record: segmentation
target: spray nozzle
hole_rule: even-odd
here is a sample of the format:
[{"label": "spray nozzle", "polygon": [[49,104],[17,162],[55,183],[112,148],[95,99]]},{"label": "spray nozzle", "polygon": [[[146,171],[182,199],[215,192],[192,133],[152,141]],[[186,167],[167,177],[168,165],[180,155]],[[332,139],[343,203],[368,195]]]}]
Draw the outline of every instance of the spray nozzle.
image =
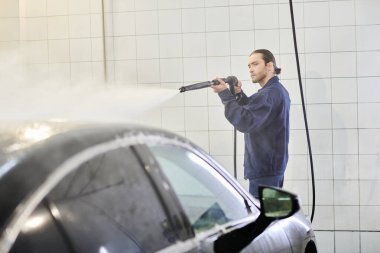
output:
[{"label": "spray nozzle", "polygon": [[[213,79],[215,80],[197,83],[185,86],[180,87],[179,89],[181,93],[187,91],[205,88],[208,87],[210,87],[212,85],[218,85],[219,83],[220,82],[216,79]],[[230,85],[230,89],[233,94],[234,94],[234,86],[237,86],[238,82],[238,79],[234,76],[229,76],[226,78],[222,78],[222,80]]]}]

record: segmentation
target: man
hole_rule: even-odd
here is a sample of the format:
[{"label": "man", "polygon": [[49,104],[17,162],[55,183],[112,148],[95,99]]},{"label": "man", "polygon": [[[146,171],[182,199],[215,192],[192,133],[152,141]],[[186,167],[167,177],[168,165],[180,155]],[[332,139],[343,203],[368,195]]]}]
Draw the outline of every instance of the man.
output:
[{"label": "man", "polygon": [[235,88],[235,93],[241,93],[238,100],[230,91],[228,86],[222,79],[216,78],[221,84],[210,86],[219,96],[225,106],[225,115],[229,122],[238,130],[244,133],[245,146],[244,159],[244,178],[249,180],[249,190],[251,194],[258,198],[258,185],[268,185],[282,187],[283,183],[285,170],[288,160],[289,124],[289,118],[290,100],[288,92],[280,82],[277,76],[282,70],[276,66],[275,58],[272,53],[265,49],[259,49],[252,52],[248,59],[248,66],[250,75],[253,83],[259,83],[262,89],[248,98],[241,89],[241,82],[238,80],[238,87]]}]

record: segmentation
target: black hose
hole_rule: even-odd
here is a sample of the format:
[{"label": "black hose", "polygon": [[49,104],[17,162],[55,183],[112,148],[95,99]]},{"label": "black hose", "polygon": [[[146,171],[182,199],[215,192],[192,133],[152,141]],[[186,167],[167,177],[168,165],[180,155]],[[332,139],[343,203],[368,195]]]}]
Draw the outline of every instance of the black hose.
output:
[{"label": "black hose", "polygon": [[295,26],[293,8],[292,0],[289,0],[290,9],[292,25],[293,36],[295,52],[297,67],[298,76],[300,91],[302,103],[303,113],[306,131],[308,146],[310,162],[311,169],[312,185],[312,205],[311,222],[313,221],[315,208],[315,186],[314,171],[312,153],[310,141],[309,131],[306,113],[306,111],[303,92],[302,83],[299,60],[297,45],[296,33]]}]

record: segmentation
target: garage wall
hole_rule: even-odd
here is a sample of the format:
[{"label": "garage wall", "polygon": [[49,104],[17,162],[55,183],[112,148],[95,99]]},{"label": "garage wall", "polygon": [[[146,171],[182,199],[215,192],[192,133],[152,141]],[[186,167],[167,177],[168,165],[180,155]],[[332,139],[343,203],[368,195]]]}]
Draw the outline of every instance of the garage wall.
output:
[{"label": "garage wall", "polygon": [[[74,85],[86,81],[93,81],[137,87],[155,87],[177,89],[181,86],[212,79],[216,76],[236,75],[241,79],[248,94],[255,92],[259,86],[250,83],[246,64],[248,55],[254,48],[268,48],[275,54],[283,72],[281,79],[292,97],[290,156],[284,187],[300,194],[305,212],[311,214],[311,188],[309,166],[301,103],[297,79],[288,1],[278,0],[105,0],[103,6],[101,0],[2,0],[0,8],[0,48],[4,53],[15,47],[20,51],[24,63],[23,74],[28,80],[38,82],[49,80],[67,85]],[[317,196],[314,223],[321,252],[375,252],[380,246],[379,238],[380,222],[376,215],[380,212],[380,143],[380,118],[378,112],[380,108],[380,16],[376,13],[380,8],[380,2],[376,0],[294,0],[301,66],[314,160]],[[233,130],[225,119],[219,98],[208,89],[182,93],[154,110],[140,117],[139,122],[165,128],[190,138],[206,150],[233,173]],[[247,187],[242,177],[243,136],[238,133],[238,180]]]}]

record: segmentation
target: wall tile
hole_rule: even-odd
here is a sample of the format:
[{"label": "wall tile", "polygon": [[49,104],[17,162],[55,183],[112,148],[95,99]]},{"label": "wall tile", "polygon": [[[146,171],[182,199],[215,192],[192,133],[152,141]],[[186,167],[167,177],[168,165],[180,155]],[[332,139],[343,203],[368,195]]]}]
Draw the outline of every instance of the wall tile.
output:
[{"label": "wall tile", "polygon": [[360,128],[380,128],[380,116],[379,118],[380,103],[362,103],[358,105],[358,123]]},{"label": "wall tile", "polygon": [[[380,241],[378,240],[380,232],[379,234],[379,232],[373,233],[375,232],[362,232],[361,235],[361,253],[367,253],[376,252],[380,246]],[[372,215],[373,217],[373,212]]]},{"label": "wall tile", "polygon": [[312,54],[306,54],[306,76],[310,78],[329,78],[331,75],[330,53],[314,53]]},{"label": "wall tile", "polygon": [[254,26],[254,18],[253,14],[254,12],[253,5],[249,6],[246,5],[242,6],[233,6],[229,8],[230,13],[230,17],[232,17],[230,20],[230,29],[233,30],[239,31],[244,30],[252,30]]},{"label": "wall tile", "polygon": [[[181,1],[164,0],[158,0],[158,9],[177,9],[181,8]],[[120,0],[122,1],[124,0]]]},{"label": "wall tile", "polygon": [[305,126],[303,114],[303,110],[302,105],[292,104],[290,108],[290,128],[293,129],[305,129]]},{"label": "wall tile", "polygon": [[183,68],[182,59],[178,58],[180,59],[161,59],[160,62],[160,73],[161,81],[164,82],[171,82],[182,83],[183,81]]},{"label": "wall tile", "polygon": [[[380,211],[380,206],[366,206],[362,204],[361,203],[360,210],[360,229],[363,230],[372,230],[377,231],[380,225],[380,222],[377,215],[373,214],[378,214]],[[380,240],[377,239],[375,240],[371,240],[371,242],[367,241],[366,242],[366,238],[362,236],[361,241],[362,239],[362,244],[366,243],[372,245],[373,245]],[[373,251],[363,251],[366,252],[376,252],[377,249]],[[362,234],[363,236],[363,231]]]},{"label": "wall tile", "polygon": [[91,35],[91,16],[89,15],[72,15],[74,16],[69,16],[69,34],[71,38],[81,38],[90,37]]},{"label": "wall tile", "polygon": [[[133,0],[112,0],[113,6],[113,10],[116,12],[133,11],[135,10],[135,1]],[[161,1],[163,0],[159,0]]]},{"label": "wall tile", "polygon": [[378,77],[364,77],[362,78],[358,78],[358,86],[357,84],[358,90],[358,102],[380,102],[380,96],[377,95],[380,94],[380,87],[379,82],[380,84],[380,78]]},{"label": "wall tile", "polygon": [[47,63],[48,61],[48,48],[47,41],[22,41],[20,47],[21,45],[21,53],[26,64],[27,63]]},{"label": "wall tile", "polygon": [[174,131],[183,131],[185,128],[184,108],[163,108],[162,111],[162,126],[167,129]]},{"label": "wall tile", "polygon": [[131,85],[135,85],[138,83],[137,76],[137,62],[134,60],[125,60],[121,61],[115,61],[115,79],[116,83],[124,85],[128,84]]},{"label": "wall tile", "polygon": [[306,135],[304,130],[290,130],[289,149],[289,154],[299,155],[302,154],[307,154],[308,150],[307,146],[307,142]]},{"label": "wall tile", "polygon": [[[316,230],[322,229],[327,230],[333,230],[334,228],[334,211],[333,206],[319,205],[317,205],[315,214],[313,222],[313,229]],[[318,246],[322,244],[327,243],[320,240],[317,235],[317,238]],[[331,194],[332,196],[332,192],[326,192],[322,195]],[[326,252],[325,250],[319,249],[320,252]],[[321,197],[321,194],[317,195]],[[317,200],[318,202],[318,197]]]},{"label": "wall tile", "polygon": [[359,168],[358,155],[334,155],[333,161],[334,165],[334,178],[340,180],[338,179],[345,180],[354,179],[358,179],[359,172]]},{"label": "wall tile", "polygon": [[345,206],[335,205],[334,209],[335,229],[338,230],[355,230],[359,229],[359,206]]},{"label": "wall tile", "polygon": [[380,149],[380,129],[359,129],[359,154],[378,154]]},{"label": "wall tile", "polygon": [[309,104],[307,107],[307,113],[308,117],[309,129],[331,129],[332,124],[331,119],[331,115],[332,113],[331,108],[331,104]]},{"label": "wall tile", "polygon": [[332,107],[333,124],[333,128],[357,128],[358,124],[357,104],[333,104]]},{"label": "wall tile", "polygon": [[208,7],[224,6],[227,6],[229,4],[229,0],[205,0],[205,6]]},{"label": "wall tile", "polygon": [[291,155],[290,154],[288,163],[286,169],[285,177],[285,181],[290,180],[304,180],[308,179],[308,172],[309,174],[308,165],[309,161],[308,160],[308,156],[304,155]]},{"label": "wall tile", "polygon": [[[294,56],[294,51],[295,53],[294,45],[293,34],[291,29],[280,29],[280,53],[282,54],[286,53],[287,54],[293,54],[293,58]],[[297,49],[299,54],[304,53],[305,51],[305,34],[304,29],[298,29],[297,31],[296,29]]]},{"label": "wall tile", "polygon": [[[283,4],[279,4],[279,24],[280,28],[292,28],[292,26],[291,17],[288,0],[287,3]],[[296,1],[295,0],[293,4],[294,20],[295,26],[296,28],[300,27],[304,27],[304,3],[296,3]]]},{"label": "wall tile", "polygon": [[355,11],[356,13],[356,24],[359,25],[366,25],[379,24],[380,22],[380,17],[377,10],[380,9],[380,2],[375,0],[363,0],[359,1],[356,1]]},{"label": "wall tile", "polygon": [[255,29],[272,29],[279,28],[280,24],[279,23],[279,11],[277,3],[272,5],[268,4],[264,4],[266,5],[255,5],[254,8],[254,25]]},{"label": "wall tile", "polygon": [[182,40],[182,35],[180,34],[165,34],[163,35],[159,35],[160,55],[161,58],[183,57]]},{"label": "wall tile", "polygon": [[380,51],[375,51],[371,52],[358,52],[357,55],[357,75],[360,77],[365,77],[370,76],[368,77],[374,76],[378,76],[380,72],[378,66],[380,66]]},{"label": "wall tile", "polygon": [[68,38],[69,36],[69,24],[68,17],[66,16],[55,16],[53,17],[49,17],[47,21],[48,23],[48,38],[51,39],[61,39]]},{"label": "wall tile", "polygon": [[314,103],[331,103],[331,79],[320,79],[318,78],[314,79],[306,79],[306,83],[305,81],[304,84],[307,87],[303,89],[306,94],[306,101],[311,104]]},{"label": "wall tile", "polygon": [[160,82],[160,78],[159,61],[158,59],[149,59],[145,60],[137,60],[137,71],[138,83],[156,83],[156,84]]},{"label": "wall tile", "polygon": [[331,56],[331,76],[334,77],[356,77],[356,70],[357,66],[356,57],[356,53],[352,52],[340,52],[338,53],[332,53]]},{"label": "wall tile", "polygon": [[74,62],[83,61],[91,61],[91,39],[70,39],[70,60]]},{"label": "wall tile", "polygon": [[[334,179],[333,174],[333,164],[332,155],[318,155],[314,154],[313,157],[313,161],[314,169],[315,179],[320,180],[332,180]],[[310,170],[309,167],[308,170]]]},{"label": "wall tile", "polygon": [[185,127],[186,131],[203,131],[208,130],[208,119],[209,121],[208,108],[206,107],[189,107],[185,108]]},{"label": "wall tile", "polygon": [[269,50],[274,54],[278,54],[280,50],[280,39],[278,31],[276,30],[270,29],[272,30],[256,30],[255,33],[255,48],[264,48]]},{"label": "wall tile", "polygon": [[334,204],[337,205],[359,205],[359,182],[356,180],[335,180],[334,183]]},{"label": "wall tile", "polygon": [[[199,90],[195,90],[190,92],[184,93],[185,101],[185,107],[190,106],[207,106],[208,104],[207,96],[208,94],[208,90],[206,89],[201,89]],[[188,85],[192,83],[185,82],[185,85]]]},{"label": "wall tile", "polygon": [[183,34],[183,56],[186,57],[195,57],[206,56],[206,34],[204,33],[192,33],[188,34]]},{"label": "wall tile", "polygon": [[232,126],[225,117],[224,114],[224,106],[212,106],[214,107],[209,107],[208,111],[209,117],[209,128],[211,131],[218,130],[230,130],[233,128]]},{"label": "wall tile", "polygon": [[380,178],[380,172],[378,169],[380,166],[380,157],[379,153],[374,155],[361,155],[359,158],[359,168],[360,176],[359,174],[360,179],[365,180],[379,180]]},{"label": "wall tile", "polygon": [[[230,28],[230,19],[229,8],[225,7],[215,7],[213,8],[207,8],[206,11],[206,31],[210,32],[213,31],[228,31]],[[220,18],[223,17],[222,19]]]},{"label": "wall tile", "polygon": [[196,32],[205,32],[206,30],[205,9],[201,8],[197,9],[182,9],[182,31],[183,33]]},{"label": "wall tile", "polygon": [[135,59],[137,58],[136,53],[137,52],[136,47],[136,37],[134,36],[122,36],[120,37],[115,37],[113,43],[114,41],[114,54],[115,54],[114,58],[117,60]]},{"label": "wall tile", "polygon": [[231,70],[231,61],[229,57],[208,57],[207,60],[207,76],[206,80],[211,80],[215,78],[216,77],[226,77],[232,75]]},{"label": "wall tile", "polygon": [[356,129],[337,129],[333,131],[333,150],[334,154],[357,154],[358,152],[358,133]]},{"label": "wall tile", "polygon": [[204,58],[185,58],[184,61],[184,81],[187,82],[195,82],[199,81],[199,82],[207,80],[206,73],[206,59]]},{"label": "wall tile", "polygon": [[310,136],[312,149],[314,154],[331,154],[332,150],[332,134],[331,130],[310,130]]},{"label": "wall tile", "polygon": [[359,51],[380,50],[380,36],[378,36],[380,33],[380,25],[374,25],[370,26],[358,26],[357,29],[357,48]]},{"label": "wall tile", "polygon": [[[21,16],[20,15],[20,5],[20,1],[8,0],[2,0],[1,6],[3,7],[1,8],[0,9],[0,18],[9,18],[13,17],[13,18]],[[24,2],[21,2],[23,4],[25,4],[25,0]]]},{"label": "wall tile", "polygon": [[23,40],[46,40],[47,38],[47,19],[44,17],[40,17],[38,18],[22,18],[21,21],[20,39]]},{"label": "wall tile", "polygon": [[84,82],[87,82],[92,80],[92,67],[91,62],[74,62],[70,64],[71,68],[71,82],[75,85],[79,85]]},{"label": "wall tile", "polygon": [[331,79],[332,91],[332,102],[335,103],[355,103],[358,101],[357,96],[358,98],[357,82],[356,78],[333,78]]},{"label": "wall tile", "polygon": [[223,56],[230,55],[231,46],[230,45],[230,37],[228,32],[211,32],[206,34],[207,48],[207,56]]},{"label": "wall tile", "polygon": [[91,29],[91,37],[102,37],[103,35],[103,23],[102,15],[100,14],[92,14],[90,15]]},{"label": "wall tile", "polygon": [[146,35],[142,36],[136,36],[136,55],[138,59],[146,59],[159,58],[159,39],[158,35]]},{"label": "wall tile", "polygon": [[158,16],[158,12],[156,11],[145,11],[143,12],[136,12],[136,33],[137,35],[158,34],[159,27]]},{"label": "wall tile", "polygon": [[254,47],[254,33],[251,31],[232,31],[231,33],[230,31],[231,49],[231,55],[242,55],[247,56],[253,51]]},{"label": "wall tile", "polygon": [[338,26],[355,25],[355,1],[351,0],[352,1],[331,1],[329,2],[330,6],[330,25],[333,26]]},{"label": "wall tile", "polygon": [[205,5],[205,0],[181,0],[182,6],[182,8],[191,8],[204,7]]},{"label": "wall tile", "polygon": [[[320,52],[330,52],[330,28],[328,27],[319,27],[315,28],[305,28],[305,52],[311,53]],[[298,40],[297,43],[299,43]]]},{"label": "wall tile", "polygon": [[140,1],[135,1],[135,6],[136,10],[150,10],[157,9],[158,5],[158,1],[156,0],[138,0]]},{"label": "wall tile", "polygon": [[49,16],[62,15],[67,15],[68,13],[68,8],[69,4],[68,1],[70,0],[46,0],[47,11],[47,15]]},{"label": "wall tile", "polygon": [[309,2],[304,4],[304,21],[305,27],[312,27],[329,26],[329,6],[328,2]]},{"label": "wall tile", "polygon": [[357,38],[356,33],[356,27],[354,26],[345,26],[341,27],[330,27],[330,35],[331,51],[337,52],[344,51],[356,51],[356,46],[357,48],[356,42]]},{"label": "wall tile", "polygon": [[20,33],[20,23],[19,18],[2,18],[0,24],[0,41],[6,41],[19,40],[20,36],[19,31]]},{"label": "wall tile", "polygon": [[90,13],[90,0],[79,0],[81,1],[75,0],[68,0],[68,5],[70,15],[71,14],[79,14]]},{"label": "wall tile", "polygon": [[[116,36],[135,35],[136,33],[136,28],[138,23],[135,20],[135,13],[131,13],[129,12],[127,13],[113,13],[112,17],[107,17],[106,21],[107,20],[112,20],[114,24],[114,28],[106,26],[106,31],[113,32],[113,35]],[[139,30],[143,28],[139,27]],[[141,26],[143,24],[138,24]]]},{"label": "wall tile", "polygon": [[171,33],[181,33],[182,29],[181,18],[181,12],[180,8],[175,10],[163,10],[159,11],[159,32],[160,34]]},{"label": "wall tile", "polygon": [[336,248],[335,253],[355,253],[360,252],[360,234],[356,232],[335,232],[335,246]]},{"label": "wall tile", "polygon": [[188,138],[197,145],[207,152],[209,152],[209,136],[208,131],[186,131],[186,137]]},{"label": "wall tile", "polygon": [[56,84],[62,84],[66,85],[71,82],[70,81],[71,77],[70,76],[70,63],[49,63],[49,82]]},{"label": "wall tile", "polygon": [[69,40],[65,39],[67,40],[50,40],[48,41],[49,53],[49,63],[58,63],[69,62],[70,60],[70,44]]},{"label": "wall tile", "polygon": [[244,91],[245,93],[246,91],[248,96],[249,95],[254,93],[250,91],[252,86],[254,86],[258,84],[253,84],[250,79],[249,70],[247,66],[247,62],[248,58],[247,56],[231,56],[231,66],[230,73],[227,74],[229,75],[233,75],[237,77],[242,83]]},{"label": "wall tile", "polygon": [[217,155],[228,155],[232,154],[233,150],[233,135],[232,131],[211,131],[209,132],[210,148],[210,153],[212,156]]},{"label": "wall tile", "polygon": [[[361,180],[360,183],[360,205],[363,206],[369,205],[372,206],[380,206],[380,185],[378,180]],[[380,226],[379,222],[376,223]]]},{"label": "wall tile", "polygon": [[335,232],[316,231],[318,232],[315,232],[318,245],[318,250],[319,252],[328,253],[334,253],[335,244],[334,233]]}]

